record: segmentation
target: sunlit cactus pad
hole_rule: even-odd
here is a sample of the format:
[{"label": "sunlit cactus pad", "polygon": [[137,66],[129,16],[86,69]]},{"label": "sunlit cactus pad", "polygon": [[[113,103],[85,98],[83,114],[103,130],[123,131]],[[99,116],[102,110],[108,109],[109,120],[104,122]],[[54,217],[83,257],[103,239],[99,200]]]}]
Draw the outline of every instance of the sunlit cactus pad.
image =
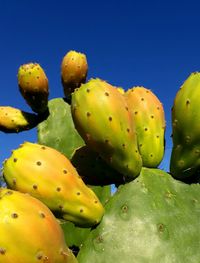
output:
[{"label": "sunlit cactus pad", "polygon": [[85,144],[80,136],[74,127],[74,124],[72,120],[70,105],[63,100],[65,99],[60,98],[56,98],[48,101],[49,114],[48,118],[42,122],[38,126],[38,142],[54,148],[60,151],[69,158],[73,155],[74,151]]},{"label": "sunlit cactus pad", "polygon": [[185,262],[190,263],[199,262],[200,256],[199,246],[200,242],[200,197],[199,193],[200,189],[200,185],[188,185],[174,179],[168,174],[158,169],[149,168],[143,168],[139,177],[126,185],[122,185],[106,205],[106,212],[99,226],[94,230],[90,234],[80,251],[78,257],[79,263],[88,263],[92,262],[99,263],[121,262],[132,263],[178,263]]}]

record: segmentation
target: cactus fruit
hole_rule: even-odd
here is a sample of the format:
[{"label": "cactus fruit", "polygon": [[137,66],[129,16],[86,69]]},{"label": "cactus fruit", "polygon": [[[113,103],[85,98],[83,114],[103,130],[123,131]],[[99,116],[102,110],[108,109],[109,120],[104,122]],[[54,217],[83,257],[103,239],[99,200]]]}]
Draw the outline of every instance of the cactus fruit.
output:
[{"label": "cactus fruit", "polygon": [[185,179],[195,177],[199,177],[200,167],[200,128],[199,124],[200,116],[200,111],[199,107],[200,103],[200,72],[195,72],[190,75],[186,80],[178,91],[175,97],[174,102],[172,109],[172,132],[173,146],[170,163],[170,171],[173,176],[178,179]]},{"label": "cactus fruit", "polygon": [[198,184],[189,185],[174,179],[167,173],[161,170],[153,168],[142,168],[141,174],[133,181],[119,187],[116,193],[110,198],[105,207],[105,214],[101,222],[96,229],[92,230],[82,246],[77,258],[79,263],[109,263],[111,262],[120,263],[124,262],[129,263],[135,262],[140,263],[172,263],[185,262],[190,263],[199,262],[200,254],[199,246],[200,240],[200,229],[199,225],[200,211],[200,196],[199,194],[200,188]]},{"label": "cactus fruit", "polygon": [[0,262],[6,263],[33,263],[38,262],[61,263],[77,263],[77,261],[71,250],[66,245],[63,232],[61,227],[52,213],[43,203],[27,194],[22,193],[4,188],[0,188]]},{"label": "cactus fruit", "polygon": [[39,113],[44,113],[49,108],[47,108],[49,92],[48,81],[47,77],[44,71],[41,66],[37,63],[28,63],[20,66],[18,70],[18,83],[19,89],[22,95],[28,104],[34,112]]},{"label": "cactus fruit", "polygon": [[95,151],[112,167],[122,174],[126,181],[130,181],[139,175],[142,164],[141,158],[138,149],[136,133],[124,95],[119,92],[116,88],[105,81],[98,79],[92,79],[85,84],[82,84],[80,88],[75,90],[72,96],[71,109],[75,127],[86,143],[91,149]]},{"label": "cactus fruit", "polygon": [[37,115],[31,113],[25,112],[17,108],[16,108],[9,106],[0,106],[0,131],[2,131],[8,133],[15,133],[23,131],[28,130],[34,127],[38,124],[38,120]]},{"label": "cactus fruit", "polygon": [[86,186],[69,160],[62,154],[53,148],[35,143],[26,142],[17,149],[13,151],[11,156],[3,163],[3,176],[9,188],[20,191],[21,192],[28,193],[42,201],[45,204],[57,215],[61,216],[63,219],[68,220],[79,226],[83,226],[85,227],[92,226],[98,223],[103,215],[104,209],[101,203],[95,194],[90,188]]},{"label": "cactus fruit", "polygon": [[158,167],[162,160],[164,155],[165,131],[165,117],[163,107],[161,103],[154,93],[148,89],[141,87],[137,86],[127,90],[125,94],[128,102],[128,106],[135,124],[137,133],[139,151],[142,157],[143,166],[145,167],[154,168]]},{"label": "cactus fruit", "polygon": [[85,83],[87,77],[88,67],[86,55],[82,53],[71,50],[64,57],[61,64],[61,78],[65,96],[67,97],[77,88],[83,83]]}]

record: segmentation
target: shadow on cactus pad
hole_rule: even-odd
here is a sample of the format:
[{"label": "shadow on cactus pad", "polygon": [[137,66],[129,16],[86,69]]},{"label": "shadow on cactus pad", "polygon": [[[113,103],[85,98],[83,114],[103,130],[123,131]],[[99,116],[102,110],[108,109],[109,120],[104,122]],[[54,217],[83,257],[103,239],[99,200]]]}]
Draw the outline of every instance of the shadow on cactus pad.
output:
[{"label": "shadow on cactus pad", "polygon": [[100,157],[98,153],[93,152],[88,146],[83,146],[76,150],[71,160],[72,163],[76,168],[79,174],[82,178],[86,184],[93,185],[102,185],[100,186],[114,184],[118,185],[123,183],[123,175],[113,169],[113,168],[106,164],[104,160]]}]

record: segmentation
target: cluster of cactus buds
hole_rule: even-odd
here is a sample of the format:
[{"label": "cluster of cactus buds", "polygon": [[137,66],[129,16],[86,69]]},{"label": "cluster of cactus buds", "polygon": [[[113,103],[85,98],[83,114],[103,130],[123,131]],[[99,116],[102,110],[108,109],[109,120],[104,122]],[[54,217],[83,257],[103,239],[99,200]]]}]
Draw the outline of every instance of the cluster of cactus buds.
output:
[{"label": "cluster of cactus buds", "polygon": [[[99,263],[122,262],[152,263],[169,262],[198,262],[200,255],[198,246],[200,239],[199,217],[200,213],[200,186],[194,182],[200,182],[200,131],[199,126],[200,112],[199,107],[200,73],[194,73],[190,75],[176,95],[172,109],[172,129],[173,147],[171,157],[169,174],[159,168],[165,153],[165,133],[166,127],[164,107],[152,90],[137,85],[127,89],[109,83],[99,78],[87,79],[88,69],[86,54],[71,50],[64,55],[61,64],[61,83],[65,97],[49,100],[49,83],[46,73],[38,63],[27,63],[19,67],[17,78],[20,93],[33,112],[25,112],[12,106],[0,106],[0,131],[7,133],[15,133],[29,130],[37,126],[37,142],[22,142],[2,164],[2,177],[6,185],[0,188],[0,262],[7,263],[15,262],[84,263],[95,262]],[[111,195],[111,188],[114,184],[117,190]]]}]

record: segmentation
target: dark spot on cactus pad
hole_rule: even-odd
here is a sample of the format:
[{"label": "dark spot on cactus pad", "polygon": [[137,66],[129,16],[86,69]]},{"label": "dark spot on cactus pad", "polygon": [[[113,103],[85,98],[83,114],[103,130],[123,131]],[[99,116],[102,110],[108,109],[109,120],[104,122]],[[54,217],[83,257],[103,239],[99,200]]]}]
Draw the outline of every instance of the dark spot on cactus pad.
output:
[{"label": "dark spot on cactus pad", "polygon": [[163,232],[165,227],[164,224],[161,223],[157,225],[158,230],[159,232]]},{"label": "dark spot on cactus pad", "polygon": [[153,157],[153,154],[150,154],[150,157]]},{"label": "dark spot on cactus pad", "polygon": [[62,210],[63,210],[63,205],[59,205],[59,209]]},{"label": "dark spot on cactus pad", "polygon": [[112,117],[111,116],[108,118],[110,122],[111,120],[112,122]]},{"label": "dark spot on cactus pad", "polygon": [[80,192],[75,193],[79,196],[80,194]]},{"label": "dark spot on cactus pad", "polygon": [[142,147],[144,145],[140,144],[139,143],[139,147]]},{"label": "dark spot on cactus pad", "polygon": [[41,166],[42,162],[41,164],[41,161],[37,161],[36,164],[39,166]]},{"label": "dark spot on cactus pad", "polygon": [[39,187],[35,184],[32,186],[34,190],[37,190],[38,188]]},{"label": "dark spot on cactus pad", "polygon": [[128,211],[128,206],[127,205],[123,205],[121,208],[122,213],[127,213]]},{"label": "dark spot on cactus pad", "polygon": [[135,111],[134,114],[137,115],[138,113],[138,111]]},{"label": "dark spot on cactus pad", "polygon": [[87,88],[86,90],[89,94],[90,91],[91,90]]},{"label": "dark spot on cactus pad", "polygon": [[128,134],[130,131],[130,129],[128,127],[127,130]]},{"label": "dark spot on cactus pad", "polygon": [[45,218],[45,214],[43,212],[39,212],[39,214],[41,218]]},{"label": "dark spot on cactus pad", "polygon": [[148,131],[148,128],[145,127],[144,130],[147,131]]},{"label": "dark spot on cactus pad", "polygon": [[18,214],[14,212],[14,213],[11,214],[11,217],[14,218],[18,218]]},{"label": "dark spot on cactus pad", "polygon": [[58,192],[62,191],[61,190],[61,187],[57,187],[56,190]]},{"label": "dark spot on cactus pad", "polygon": [[144,101],[144,98],[142,96],[141,101]]},{"label": "dark spot on cactus pad", "polygon": [[154,119],[154,115],[151,115],[151,118]]},{"label": "dark spot on cactus pad", "polygon": [[106,144],[109,144],[109,140],[107,138],[105,141]]},{"label": "dark spot on cactus pad", "polygon": [[127,146],[124,144],[122,144],[122,147],[125,148]]},{"label": "dark spot on cactus pad", "polygon": [[80,213],[83,213],[84,210],[81,208],[80,211]]},{"label": "dark spot on cactus pad", "polygon": [[17,162],[17,158],[14,158],[13,161],[16,162]]},{"label": "dark spot on cactus pad", "polygon": [[109,93],[107,92],[105,92],[105,96],[109,96]]},{"label": "dark spot on cactus pad", "polygon": [[164,239],[166,239],[164,240],[169,239],[169,232],[166,226],[167,225],[162,224],[164,223],[160,223],[156,225],[158,226],[157,227],[160,238]]},{"label": "dark spot on cactus pad", "polygon": [[121,219],[125,220],[125,221],[130,219],[131,215],[131,212],[127,204],[123,204],[120,208],[119,213],[119,217],[120,215]]},{"label": "dark spot on cactus pad", "polygon": [[160,110],[160,107],[158,105],[157,110]]},{"label": "dark spot on cactus pad", "polygon": [[96,200],[93,202],[96,204],[99,202]]},{"label": "dark spot on cactus pad", "polygon": [[102,236],[100,235],[98,236],[94,239],[95,244],[96,243],[102,243],[104,240]]},{"label": "dark spot on cactus pad", "polygon": [[174,196],[176,195],[174,194],[169,191],[168,190],[165,194],[166,197],[170,199]]},{"label": "dark spot on cactus pad", "polygon": [[5,255],[6,251],[6,249],[1,247],[0,248],[0,253],[1,255]]},{"label": "dark spot on cactus pad", "polygon": [[63,173],[66,174],[67,174],[67,170],[65,169],[63,169]]},{"label": "dark spot on cactus pad", "polygon": [[156,134],[156,138],[159,138],[161,136],[157,135]]},{"label": "dark spot on cactus pad", "polygon": [[91,113],[89,112],[87,112],[87,117],[91,116]]}]

